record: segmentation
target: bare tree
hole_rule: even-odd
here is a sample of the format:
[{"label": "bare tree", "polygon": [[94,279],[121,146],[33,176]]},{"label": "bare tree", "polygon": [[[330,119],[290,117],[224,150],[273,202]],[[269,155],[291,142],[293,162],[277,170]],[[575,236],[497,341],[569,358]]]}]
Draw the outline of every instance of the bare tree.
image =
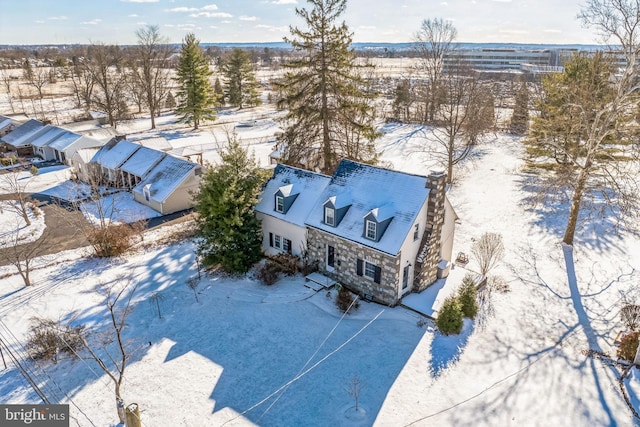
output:
[{"label": "bare tree", "polygon": [[437,143],[443,147],[443,154],[433,154],[442,158],[442,162],[447,169],[447,179],[450,184],[454,178],[454,167],[468,156],[479,137],[493,127],[493,99],[487,91],[480,83],[478,78],[472,75],[468,69],[459,64],[453,72],[442,78],[439,84],[442,97],[434,122],[437,126],[432,131]]},{"label": "bare tree", "polygon": [[117,123],[126,117],[128,110],[125,94],[125,74],[122,68],[122,54],[121,50],[118,46],[99,44],[93,44],[89,46],[87,59],[82,62],[84,68],[89,74],[94,83],[93,89],[91,95],[91,103],[93,107],[107,115],[111,126],[116,127]]},{"label": "bare tree", "polygon": [[[603,42],[612,44],[611,55],[624,55],[625,62],[611,80],[614,89],[611,98],[598,109],[590,120],[584,124],[584,136],[581,142],[583,155],[579,157],[568,155],[578,172],[574,180],[573,192],[568,220],[562,242],[572,247],[580,210],[589,181],[594,177],[603,176],[609,178],[609,185],[621,195],[622,203],[630,202],[635,204],[636,191],[625,188],[633,182],[622,182],[626,175],[614,170],[621,162],[613,161],[602,164],[602,157],[608,158],[607,141],[611,138],[619,138],[630,122],[628,115],[637,107],[638,87],[638,56],[640,52],[640,3],[636,1],[618,0],[588,0],[578,16],[584,25],[593,29],[601,38]],[[631,214],[638,209],[623,209],[624,213]]]},{"label": "bare tree", "polygon": [[197,293],[197,289],[200,283],[200,278],[196,276],[192,277],[191,277],[187,280],[187,284],[189,288],[193,291],[196,302],[199,302]]},{"label": "bare tree", "polygon": [[48,238],[48,234],[46,230],[41,237],[34,242],[29,242],[25,243],[18,224],[16,224],[16,231],[12,233],[8,243],[0,249],[0,260],[14,266],[17,270],[22,279],[25,286],[32,286],[30,275],[37,257],[43,254]]},{"label": "bare tree", "polygon": [[12,112],[15,113],[15,110],[12,97],[11,88],[11,77],[9,72],[3,68],[4,69],[0,69],[0,81],[4,87],[6,92],[8,96],[7,96],[10,106]]},{"label": "bare tree", "polygon": [[346,390],[350,396],[354,398],[355,402],[355,411],[357,412],[359,409],[359,399],[363,389],[366,385],[366,382],[362,381],[357,375],[348,380],[346,387]]},{"label": "bare tree", "polygon": [[74,57],[73,68],[69,73],[76,98],[77,108],[83,108],[87,114],[91,108],[91,102],[95,81],[89,69],[78,58]]},{"label": "bare tree", "polygon": [[[122,278],[112,286],[106,287],[105,305],[107,309],[110,326],[110,333],[100,345],[89,343],[86,336],[82,336],[83,344],[90,356],[113,382],[118,416],[121,424],[124,424],[126,419],[122,394],[122,385],[130,354],[125,343],[123,336],[127,318],[133,308],[131,303],[138,284],[132,284],[132,278]],[[116,357],[112,356],[109,349],[115,347]]]},{"label": "bare tree", "polygon": [[19,174],[14,172],[8,172],[0,175],[0,188],[6,193],[10,194],[16,201],[15,207],[17,212],[21,215],[27,226],[31,226],[31,221],[29,217],[29,211],[32,207],[32,202],[30,197],[26,190],[27,184],[22,183],[19,178]]},{"label": "bare tree", "polygon": [[640,305],[632,304],[625,304],[620,311],[620,316],[621,320],[626,327],[632,331],[636,331],[640,325]]},{"label": "bare tree", "polygon": [[450,21],[446,21],[441,18],[423,20],[420,28],[414,36],[414,45],[420,61],[417,67],[417,74],[423,78],[420,97],[424,106],[422,121],[427,124],[434,120],[440,103],[440,83],[442,79],[445,59],[456,48],[453,43],[457,36],[457,30]]},{"label": "bare tree", "polygon": [[472,249],[471,251],[479,266],[481,275],[486,277],[489,271],[495,267],[500,262],[504,256],[505,251],[501,233],[486,232],[472,245]]},{"label": "bare tree", "polygon": [[149,25],[136,31],[136,35],[139,43],[135,49],[135,59],[138,65],[131,70],[138,77],[134,80],[139,83],[146,98],[145,100],[150,112],[152,129],[156,129],[155,117],[160,113],[162,102],[167,94],[169,82],[168,69],[169,58],[172,52],[171,48],[166,37],[161,36],[158,25]]},{"label": "bare tree", "polygon": [[162,319],[161,308],[160,302],[164,299],[164,295],[159,292],[153,292],[149,297],[149,303],[153,305],[156,310],[159,319]]}]

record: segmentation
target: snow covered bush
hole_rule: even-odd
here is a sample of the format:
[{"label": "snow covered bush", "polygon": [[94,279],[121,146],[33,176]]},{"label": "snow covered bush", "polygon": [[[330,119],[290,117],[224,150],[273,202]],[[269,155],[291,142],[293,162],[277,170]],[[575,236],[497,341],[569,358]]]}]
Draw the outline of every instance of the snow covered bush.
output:
[{"label": "snow covered bush", "polygon": [[120,255],[127,251],[131,246],[133,237],[136,233],[134,228],[127,224],[111,224],[101,228],[91,229],[88,234],[87,239],[95,251],[96,256],[101,257],[110,257]]},{"label": "snow covered bush", "polygon": [[347,313],[348,309],[354,310],[359,308],[359,302],[356,300],[358,296],[354,296],[349,290],[344,287],[340,287],[335,301],[337,306],[343,313]]},{"label": "snow covered bush", "polygon": [[637,330],[640,323],[640,305],[631,304],[627,304],[622,307],[620,312],[620,316],[621,320],[626,328],[633,331]]},{"label": "snow covered bush", "polygon": [[82,346],[82,334],[84,330],[83,326],[72,327],[68,325],[62,325],[51,320],[40,318],[31,318],[32,324],[29,329],[29,334],[27,344],[27,350],[30,356],[35,360],[52,360],[56,364],[59,353],[66,353],[73,357],[77,357],[77,352]]},{"label": "snow covered bush", "polygon": [[272,285],[278,281],[281,273],[283,269],[278,263],[268,260],[266,262],[259,266],[256,273],[256,278],[266,285]]},{"label": "snow covered bush", "polygon": [[458,290],[458,297],[464,317],[474,319],[478,312],[478,303],[477,301],[478,293],[475,281],[471,275],[467,274],[463,279],[462,284]]},{"label": "snow covered bush", "polygon": [[620,345],[617,351],[618,358],[632,362],[634,361],[639,342],[638,338],[640,334],[640,332],[633,332],[623,336],[621,340]]},{"label": "snow covered bush", "polygon": [[447,297],[443,303],[440,309],[435,323],[438,329],[445,335],[458,334],[461,332],[463,325],[463,315],[462,306],[459,300],[453,297]]}]

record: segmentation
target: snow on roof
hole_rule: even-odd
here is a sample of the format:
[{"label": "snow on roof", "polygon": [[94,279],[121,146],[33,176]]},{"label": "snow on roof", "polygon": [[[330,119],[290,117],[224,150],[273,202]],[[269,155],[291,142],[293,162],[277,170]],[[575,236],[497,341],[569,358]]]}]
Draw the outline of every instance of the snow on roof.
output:
[{"label": "snow on roof", "polygon": [[116,169],[118,168],[131,157],[131,155],[141,147],[140,145],[124,140],[119,141],[113,141],[103,146],[96,154],[91,161],[99,164],[109,169]]},{"label": "snow on roof", "polygon": [[[261,198],[254,210],[286,221],[301,227],[305,227],[305,221],[311,209],[318,199],[323,190],[328,184],[331,178],[328,176],[317,173],[280,164],[275,167],[273,176],[266,184],[263,190]],[[275,211],[275,193],[282,188],[292,185],[290,194],[299,194],[286,214],[280,213]]]},{"label": "snow on roof", "polygon": [[388,203],[382,206],[378,207],[371,210],[365,214],[365,218],[370,212],[378,222],[380,222],[393,217],[395,214],[395,208],[393,203]]},{"label": "snow on roof", "polygon": [[151,199],[159,203],[164,202],[169,195],[190,175],[193,170],[200,165],[170,156],[165,156],[137,186],[132,190],[142,194],[146,185]]},{"label": "snow on roof", "polygon": [[50,125],[46,125],[39,131],[37,137],[31,139],[31,145],[35,147],[41,148],[46,146],[56,138],[65,132],[65,130],[58,127]]},{"label": "snow on roof", "polygon": [[[372,166],[347,160],[342,160],[328,185],[312,207],[311,212],[306,221],[307,225],[384,252],[393,255],[397,255],[407,235],[411,232],[415,219],[423,205],[427,202],[429,191],[426,187],[427,177]],[[347,193],[351,198],[351,205],[342,220],[336,227],[323,224],[323,205],[334,196],[339,200],[341,194]],[[380,220],[393,217],[379,243],[373,242],[363,236],[364,225],[363,218],[375,209]]]},{"label": "snow on roof", "polygon": [[4,116],[0,116],[0,130],[1,130],[11,125],[13,121],[13,120]]},{"label": "snow on roof", "polygon": [[77,156],[85,163],[88,163],[95,155],[100,149],[100,148],[95,147],[97,148],[84,148],[77,150],[74,156],[78,155]]},{"label": "snow on roof", "polygon": [[39,121],[34,119],[30,119],[30,120],[14,129],[13,131],[2,137],[2,141],[3,141],[16,147],[22,146],[29,145],[26,141],[28,137],[36,133],[36,132],[44,127],[44,124]]},{"label": "snow on roof", "polygon": [[68,130],[74,131],[79,133],[83,131],[97,130],[103,127],[99,120],[96,119],[86,120],[75,122],[67,123],[61,126]]},{"label": "snow on roof", "polygon": [[167,151],[172,150],[173,148],[166,138],[162,136],[154,137],[139,140],[135,141],[145,147],[148,147],[156,150]]},{"label": "snow on roof", "polygon": [[85,136],[98,140],[102,142],[107,142],[116,137],[118,133],[114,128],[110,127],[104,127],[104,128],[81,130],[72,130]]},{"label": "snow on roof", "polygon": [[76,141],[82,137],[81,135],[70,131],[66,131],[62,135],[58,136],[54,141],[49,144],[49,147],[59,151],[62,151],[69,147],[72,143]]},{"label": "snow on roof", "polygon": [[145,177],[155,165],[159,163],[166,154],[164,152],[156,150],[144,146],[139,149],[121,166],[121,170],[139,177]]}]

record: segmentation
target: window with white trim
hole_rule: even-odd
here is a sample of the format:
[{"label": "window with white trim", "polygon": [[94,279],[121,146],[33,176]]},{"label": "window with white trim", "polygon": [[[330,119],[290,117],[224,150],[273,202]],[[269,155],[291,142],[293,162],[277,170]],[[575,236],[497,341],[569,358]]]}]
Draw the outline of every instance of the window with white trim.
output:
[{"label": "window with white trim", "polygon": [[413,234],[414,241],[418,239],[419,237],[419,225],[417,222],[414,226],[414,236]]},{"label": "window with white trim", "polygon": [[376,265],[365,261],[364,270],[364,275],[372,279],[375,279],[376,275]]},{"label": "window with white trim", "polygon": [[292,244],[291,240],[276,234],[269,233],[269,246],[276,249],[289,253],[291,253],[292,248]]},{"label": "window with white trim", "polygon": [[276,195],[275,198],[275,208],[276,212],[283,213],[284,213],[284,199],[282,196],[278,195]]},{"label": "window with white trim", "polygon": [[325,207],[324,210],[324,223],[328,225],[333,226],[335,225],[335,211],[333,208],[329,207]]},{"label": "window with white trim", "polygon": [[377,234],[377,226],[376,222],[368,220],[366,222],[366,236],[367,238],[372,240],[376,240]]}]

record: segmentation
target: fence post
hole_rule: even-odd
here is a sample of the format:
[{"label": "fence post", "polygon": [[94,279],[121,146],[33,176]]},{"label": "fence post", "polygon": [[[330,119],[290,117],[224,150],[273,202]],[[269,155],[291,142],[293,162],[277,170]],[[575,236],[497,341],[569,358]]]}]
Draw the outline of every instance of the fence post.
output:
[{"label": "fence post", "polygon": [[126,407],[126,427],[142,427],[140,417],[140,413],[138,404],[132,403]]}]

